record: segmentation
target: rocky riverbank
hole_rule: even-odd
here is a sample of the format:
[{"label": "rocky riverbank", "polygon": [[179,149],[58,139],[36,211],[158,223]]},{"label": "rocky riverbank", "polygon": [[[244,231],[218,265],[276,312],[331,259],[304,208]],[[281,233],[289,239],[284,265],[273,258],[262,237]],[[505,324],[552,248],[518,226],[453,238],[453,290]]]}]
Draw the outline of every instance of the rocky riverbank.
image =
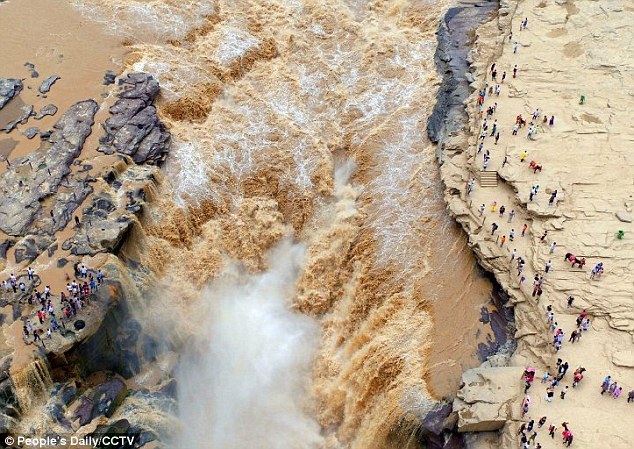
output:
[{"label": "rocky riverbank", "polygon": [[[175,391],[169,368],[149,386],[130,388],[145,362],[157,360],[158,341],[142,331],[141,326],[129,313],[130,303],[141,293],[143,273],[132,251],[122,252],[122,248],[139,219],[160,175],[158,166],[168,154],[170,136],[158,117],[153,104],[159,92],[158,82],[149,74],[128,73],[118,77],[118,85],[99,103],[92,99],[80,101],[69,107],[49,131],[41,133],[39,149],[14,158],[11,151],[3,155],[6,166],[0,176],[0,228],[1,268],[6,282],[0,293],[2,312],[0,321],[6,341],[1,348],[2,364],[0,411],[0,432],[15,434],[74,434],[79,436],[116,430],[134,436],[144,444],[157,438],[159,429],[137,422],[131,422],[122,414],[127,402],[162,402],[166,410],[173,410]],[[0,79],[2,117],[17,113],[10,105],[20,99],[24,80]],[[45,90],[55,89],[56,77],[50,77]],[[25,126],[30,114],[24,119],[10,122]],[[20,132],[23,126],[12,126],[7,132]],[[56,106],[50,105],[49,115],[57,113]],[[80,299],[73,300],[75,290],[81,291]],[[76,280],[80,288],[74,290],[69,285]],[[45,317],[37,316],[44,303]]]},{"label": "rocky riverbank", "polygon": [[[464,101],[466,116],[458,109],[449,123],[458,124],[448,131],[430,122],[430,136],[436,136],[448,208],[469,236],[469,241],[482,266],[492,273],[507,293],[515,313],[517,350],[509,357],[495,357],[463,376],[464,385],[454,403],[460,432],[478,432],[467,437],[468,447],[518,447],[521,424],[545,416],[547,424],[536,433],[534,442],[544,448],[558,447],[563,421],[574,434],[574,447],[629,448],[634,424],[625,399],[614,400],[598,394],[602,379],[609,374],[627,391],[634,388],[631,341],[633,296],[631,228],[632,192],[631,155],[626,148],[633,132],[626,113],[632,102],[619,83],[631,69],[631,30],[623,25],[632,19],[632,10],[617,3],[546,1],[501,1],[498,15],[477,29],[469,59],[470,96]],[[520,414],[524,395],[522,373],[526,367],[536,367],[538,375],[558,372],[557,358],[569,363],[570,371],[557,385],[554,402],[545,401],[547,384],[534,383],[528,392],[532,402],[526,415]],[[585,309],[592,325],[577,344],[568,341],[575,328],[575,320]],[[558,352],[551,343],[554,335],[547,317],[547,305],[552,309],[556,329],[563,329],[566,339]],[[488,170],[494,173],[495,184],[482,185],[483,155],[489,155]],[[587,260],[586,269],[572,268],[563,256],[568,253]],[[513,135],[512,129],[519,114],[529,122],[535,112],[535,121]],[[572,370],[584,366],[584,380],[572,390]],[[606,272],[599,278],[590,275],[591,268],[603,261]],[[549,424],[559,428],[555,440],[546,435]],[[453,91],[463,96],[464,86],[457,82]],[[477,181],[471,194],[466,194],[469,180]],[[616,39],[612,29],[629,30]],[[490,67],[495,62],[497,78],[492,80]],[[484,93],[481,112],[477,104],[482,89]],[[519,275],[517,259],[521,257],[525,262]],[[482,139],[484,118],[488,117],[488,127]],[[529,169],[530,160],[542,169]],[[535,128],[530,138],[526,136],[531,125]],[[494,93],[497,83],[501,89],[499,96]],[[537,276],[538,289],[532,281]]]}]

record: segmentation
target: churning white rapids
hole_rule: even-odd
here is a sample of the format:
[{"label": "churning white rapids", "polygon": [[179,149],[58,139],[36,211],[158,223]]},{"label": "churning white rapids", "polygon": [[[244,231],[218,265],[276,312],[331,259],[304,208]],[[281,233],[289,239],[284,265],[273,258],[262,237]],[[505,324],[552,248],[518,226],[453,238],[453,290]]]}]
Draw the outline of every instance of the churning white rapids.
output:
[{"label": "churning white rapids", "polygon": [[253,448],[266,449],[298,449],[319,447],[321,443],[320,430],[307,408],[311,364],[318,340],[318,327],[314,320],[289,310],[289,303],[304,255],[304,247],[285,241],[270,253],[268,271],[254,275],[247,275],[235,264],[228,267],[225,273],[202,293],[200,313],[207,317],[205,326],[198,330],[198,336],[189,353],[183,359],[178,374],[181,416],[184,428],[175,445],[180,448],[223,449]]}]

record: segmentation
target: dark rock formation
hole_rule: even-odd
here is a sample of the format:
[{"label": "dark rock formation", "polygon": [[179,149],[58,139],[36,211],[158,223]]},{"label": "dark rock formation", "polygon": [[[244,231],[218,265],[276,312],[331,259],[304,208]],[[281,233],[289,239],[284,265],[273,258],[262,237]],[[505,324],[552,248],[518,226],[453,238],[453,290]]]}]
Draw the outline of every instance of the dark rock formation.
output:
[{"label": "dark rock formation", "polygon": [[74,104],[69,109],[54,126],[55,130],[50,137],[51,146],[47,149],[38,150],[24,157],[12,161],[10,169],[0,177],[0,192],[4,193],[0,199],[0,229],[7,234],[15,236],[23,235],[35,216],[41,209],[40,201],[56,192],[63,177],[70,173],[70,165],[79,154],[86,138],[90,134],[98,104],[91,99]]},{"label": "dark rock formation", "polygon": [[116,73],[110,70],[107,70],[104,76],[103,84],[106,85],[110,85],[115,83],[116,77]]},{"label": "dark rock formation", "polygon": [[498,1],[483,1],[478,3],[467,4],[449,9],[439,27],[438,34],[438,46],[435,54],[437,71],[443,75],[443,81],[438,93],[437,101],[427,123],[428,136],[432,142],[437,143],[445,136],[450,135],[467,125],[467,117],[463,102],[471,92],[469,77],[470,66],[468,58],[471,47],[469,31],[479,24],[485,21],[490,13],[496,10],[499,6]]},{"label": "dark rock formation", "polygon": [[51,88],[51,87],[57,80],[61,78],[60,76],[56,75],[52,75],[45,79],[42,83],[38,89],[41,94],[44,94],[49,92]]},{"label": "dark rock formation", "polygon": [[25,135],[28,139],[32,139],[34,137],[39,134],[40,131],[39,128],[35,127],[30,127],[26,130]]},{"label": "dark rock formation", "polygon": [[22,90],[23,86],[22,81],[18,79],[0,78],[0,110],[15,96]]},{"label": "dark rock formation", "polygon": [[15,246],[15,259],[18,264],[25,260],[32,261],[36,259],[41,253],[54,243],[55,239],[53,237],[46,235],[30,235],[17,242]]},{"label": "dark rock formation", "polygon": [[57,106],[53,104],[50,104],[46,105],[36,114],[34,118],[37,120],[39,120],[46,116],[52,116],[56,114],[58,110]]},{"label": "dark rock formation", "polygon": [[151,75],[140,73],[132,73],[119,82],[124,86],[124,90],[118,94],[119,99],[110,109],[112,116],[106,122],[104,128],[106,133],[100,140],[100,146],[98,150],[109,155],[115,152],[131,156],[135,163],[139,164],[144,163],[157,164],[164,160],[168,151],[170,135],[159,120],[155,108],[152,104],[159,91],[159,84]]}]

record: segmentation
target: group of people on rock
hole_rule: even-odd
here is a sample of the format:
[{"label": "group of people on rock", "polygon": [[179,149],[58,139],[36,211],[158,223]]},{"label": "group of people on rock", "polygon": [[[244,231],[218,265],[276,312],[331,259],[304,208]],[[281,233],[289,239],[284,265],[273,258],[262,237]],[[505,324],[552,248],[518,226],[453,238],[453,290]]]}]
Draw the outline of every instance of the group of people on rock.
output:
[{"label": "group of people on rock", "polygon": [[[75,278],[71,281],[70,275],[66,274],[66,291],[59,294],[61,313],[56,314],[56,308],[52,301],[50,285],[46,285],[42,292],[35,288],[26,299],[29,305],[37,305],[37,318],[40,326],[35,325],[28,319],[22,330],[24,340],[28,343],[32,339],[33,343],[39,341],[44,345],[43,336],[45,332],[47,338],[51,339],[54,332],[66,328],[65,322],[75,317],[78,313],[90,300],[90,295],[96,293],[103,282],[103,272],[99,269],[95,274],[83,264],[75,266]],[[8,294],[12,290],[14,294],[27,294],[26,284],[18,278],[15,274],[11,273],[9,279],[3,281],[4,287]],[[33,282],[35,273],[32,267],[27,267],[27,279]]]}]

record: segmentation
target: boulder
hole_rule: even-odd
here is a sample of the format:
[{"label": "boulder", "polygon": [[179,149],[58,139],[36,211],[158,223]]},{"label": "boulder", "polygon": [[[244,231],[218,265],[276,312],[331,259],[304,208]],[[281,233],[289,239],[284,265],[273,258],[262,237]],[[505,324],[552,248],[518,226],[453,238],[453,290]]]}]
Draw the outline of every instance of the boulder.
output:
[{"label": "boulder", "polygon": [[21,263],[25,260],[32,261],[36,259],[41,253],[53,244],[55,240],[54,237],[43,235],[30,235],[25,237],[16,243],[14,252],[16,263]]},{"label": "boulder", "polygon": [[52,86],[57,80],[61,78],[61,77],[57,75],[54,75],[47,77],[42,83],[38,89],[41,94],[44,94],[49,92]]},{"label": "boulder", "polygon": [[632,221],[632,215],[624,211],[617,211],[616,214],[617,219],[622,222],[631,223]]},{"label": "boulder", "polygon": [[26,130],[25,135],[28,139],[31,139],[38,135],[40,131],[39,128],[35,127],[30,127]]},{"label": "boulder", "polygon": [[111,417],[115,410],[121,403],[128,393],[127,387],[123,381],[117,378],[115,378],[98,386],[93,392],[91,397],[94,404],[94,407],[92,411],[92,417],[93,419],[99,416]]},{"label": "boulder", "polygon": [[[24,235],[34,218],[41,211],[41,202],[57,191],[62,179],[71,172],[70,167],[73,161],[80,153],[85,140],[90,133],[98,106],[92,99],[75,103],[60,119],[55,125],[54,130],[49,139],[51,145],[33,152],[26,156],[13,160],[9,169],[0,176],[0,191],[6,192],[0,199],[0,214],[3,218],[0,222],[0,229],[7,234],[15,236]],[[30,175],[23,182],[25,167],[30,171]]]},{"label": "boulder", "polygon": [[2,78],[0,76],[0,110],[15,96],[20,93],[23,87],[22,81],[18,79]]},{"label": "boulder", "polygon": [[137,164],[146,163],[154,164],[162,162],[166,157],[169,147],[170,136],[157,116],[156,108],[152,105],[159,90],[158,82],[150,75],[142,73],[131,73],[124,79],[120,79],[120,85],[124,86],[123,91],[118,94],[119,99],[110,109],[111,117],[107,119],[104,127],[105,135],[100,138],[100,144],[98,151],[108,154],[118,152],[132,157]]},{"label": "boulder", "polygon": [[457,427],[459,432],[472,432],[491,431],[501,429],[512,416],[512,405],[518,397],[520,381],[523,370],[517,367],[498,367],[494,368],[477,368],[465,371],[462,378],[463,384],[454,401],[453,408],[458,414],[458,422]]},{"label": "boulder", "polygon": [[39,120],[46,116],[52,116],[56,114],[58,110],[58,108],[53,104],[49,104],[42,107],[42,109],[35,115],[34,119]]}]

